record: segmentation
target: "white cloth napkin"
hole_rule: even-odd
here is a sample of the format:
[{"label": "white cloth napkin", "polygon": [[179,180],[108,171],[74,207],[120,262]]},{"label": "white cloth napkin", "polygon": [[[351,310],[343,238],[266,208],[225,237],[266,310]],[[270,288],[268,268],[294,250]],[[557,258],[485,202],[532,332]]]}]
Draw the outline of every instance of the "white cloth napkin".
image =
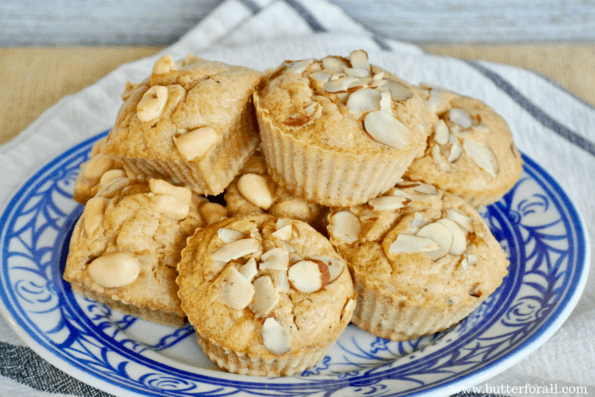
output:
[{"label": "white cloth napkin", "polygon": [[[558,181],[582,214],[588,229],[595,230],[595,206],[591,203],[595,186],[595,109],[542,76],[514,67],[484,62],[473,62],[429,55],[416,46],[379,37],[351,19],[343,10],[323,0],[227,0],[178,42],[157,55],[124,65],[81,92],[64,98],[44,113],[15,139],[0,147],[0,167],[3,187],[0,191],[0,206],[4,206],[13,193],[33,172],[66,149],[111,127],[121,102],[119,96],[126,81],[139,82],[149,73],[155,60],[163,54],[171,54],[175,60],[191,53],[202,57],[264,70],[275,66],[287,59],[319,58],[329,54],[347,54],[356,49],[365,49],[373,62],[414,84],[422,82],[436,85],[483,100],[490,105],[508,121],[519,149],[533,159]],[[574,311],[558,332],[529,356],[493,378],[478,385],[475,391],[520,396],[538,396],[527,387],[523,394],[521,386],[580,386],[585,386],[595,395],[595,272],[591,272],[584,292]],[[0,396],[106,396],[106,394],[74,380],[58,371],[34,354],[18,337],[4,319],[0,319],[0,356],[11,359],[13,364],[0,367]]]}]

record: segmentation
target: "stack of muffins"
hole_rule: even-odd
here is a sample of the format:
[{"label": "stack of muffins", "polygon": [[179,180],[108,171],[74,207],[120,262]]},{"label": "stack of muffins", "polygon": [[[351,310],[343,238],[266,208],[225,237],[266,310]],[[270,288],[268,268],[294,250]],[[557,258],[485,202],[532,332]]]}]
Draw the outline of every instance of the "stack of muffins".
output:
[{"label": "stack of muffins", "polygon": [[280,376],[295,374],[317,364],[350,322],[375,335],[397,341],[439,332],[459,322],[494,292],[507,272],[508,258],[477,211],[501,198],[519,179],[523,164],[505,121],[481,101],[429,86],[413,86],[369,62],[367,52],[359,50],[348,55],[287,62],[264,74],[251,69],[188,56],[175,62],[167,55],[157,61],[150,76],[139,84],[127,83],[122,106],[108,137],[97,142],[75,185],[75,199],[86,207],[73,232],[64,277],[76,290],[122,311],[173,327],[190,321],[205,354],[224,370],[247,375]]}]

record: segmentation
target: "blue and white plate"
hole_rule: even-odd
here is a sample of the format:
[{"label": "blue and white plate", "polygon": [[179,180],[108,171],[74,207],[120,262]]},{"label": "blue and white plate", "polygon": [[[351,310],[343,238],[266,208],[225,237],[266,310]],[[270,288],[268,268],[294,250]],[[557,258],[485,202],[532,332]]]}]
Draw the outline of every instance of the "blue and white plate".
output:
[{"label": "blue and white plate", "polygon": [[298,396],[445,396],[487,379],[526,356],[551,336],[568,316],[578,300],[586,281],[588,268],[588,242],[585,229],[575,208],[558,184],[532,160],[525,157],[525,168],[520,181],[503,199],[482,212],[494,234],[509,255],[509,273],[500,288],[470,316],[451,329],[433,336],[399,343],[375,337],[350,325],[327,356],[314,367],[297,376],[270,379],[229,374],[219,370],[200,352],[191,327],[173,329],[121,314],[101,304],[73,293],[62,277],[71,231],[83,208],[71,199],[79,165],[87,160],[92,144],[105,133],[71,148],[34,174],[11,199],[0,218],[0,293],[2,313],[22,339],[41,356],[70,375],[107,392],[122,396]]}]

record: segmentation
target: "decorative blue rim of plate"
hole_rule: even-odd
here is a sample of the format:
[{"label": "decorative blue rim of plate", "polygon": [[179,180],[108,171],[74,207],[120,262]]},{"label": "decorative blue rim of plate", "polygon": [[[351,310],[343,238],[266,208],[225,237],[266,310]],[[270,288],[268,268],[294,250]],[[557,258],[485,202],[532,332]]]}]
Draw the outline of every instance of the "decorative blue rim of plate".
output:
[{"label": "decorative blue rim of plate", "polygon": [[[498,290],[471,315],[453,328],[432,336],[406,342],[392,342],[379,338],[357,338],[364,331],[347,333],[339,339],[333,352],[314,367],[297,376],[271,379],[228,374],[161,359],[158,354],[144,354],[135,348],[130,348],[107,331],[105,322],[96,322],[80,307],[62,273],[71,231],[83,208],[72,200],[73,187],[81,163],[87,160],[93,143],[108,132],[104,132],[66,151],[41,168],[15,193],[0,216],[0,298],[3,304],[0,309],[8,322],[30,347],[52,364],[75,377],[103,390],[120,395],[175,396],[221,396],[244,395],[283,396],[333,395],[400,396],[435,396],[449,394],[486,379],[507,368],[538,347],[558,329],[577,303],[586,282],[589,263],[589,253],[587,233],[579,214],[558,184],[532,160],[523,155],[525,165],[521,180],[502,200],[482,210],[482,215],[510,258],[509,273]],[[169,337],[188,334],[187,328],[173,332]]]}]

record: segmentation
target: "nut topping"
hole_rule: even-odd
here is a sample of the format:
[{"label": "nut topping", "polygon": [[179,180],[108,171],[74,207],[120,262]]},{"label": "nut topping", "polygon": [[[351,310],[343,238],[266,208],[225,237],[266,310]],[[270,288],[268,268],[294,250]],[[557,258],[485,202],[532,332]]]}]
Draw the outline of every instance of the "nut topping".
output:
[{"label": "nut topping", "polygon": [[383,80],[387,82],[381,85],[378,89],[379,91],[384,92],[389,92],[393,101],[403,101],[408,99],[413,96],[413,92],[407,87],[401,83],[397,81],[391,80]]},{"label": "nut topping", "polygon": [[472,120],[469,114],[463,110],[454,108],[449,111],[449,120],[463,128],[470,128],[473,124]]},{"label": "nut topping", "polygon": [[284,270],[288,268],[289,264],[289,252],[282,248],[274,248],[264,253],[261,257],[261,262],[259,266],[261,270],[267,269]]},{"label": "nut topping", "polygon": [[84,173],[84,177],[91,181],[95,181],[100,179],[102,175],[113,167],[113,159],[110,157],[100,153],[96,156],[92,157],[86,165],[83,172]]},{"label": "nut topping", "polygon": [[289,241],[292,237],[293,231],[293,225],[289,224],[280,228],[276,231],[271,234],[273,236],[285,241]]},{"label": "nut topping", "polygon": [[102,187],[106,185],[112,181],[118,178],[121,178],[126,177],[126,173],[122,170],[118,169],[115,169],[107,171],[101,176],[99,183],[99,186]]},{"label": "nut topping", "polygon": [[84,213],[84,227],[86,235],[91,235],[95,231],[102,221],[104,212],[107,202],[106,200],[100,197],[94,197],[86,202]]},{"label": "nut topping", "polygon": [[224,277],[224,282],[222,290],[222,298],[225,305],[235,310],[242,310],[250,304],[255,293],[255,287],[234,267],[230,266],[222,276]]},{"label": "nut topping", "polygon": [[435,128],[434,139],[437,143],[441,145],[445,145],[449,140],[449,135],[450,135],[448,127],[444,121],[444,120],[440,119]]},{"label": "nut topping", "polygon": [[447,210],[447,218],[454,221],[466,231],[469,233],[473,233],[474,231],[472,218],[462,214],[460,212],[453,210]]},{"label": "nut topping", "polygon": [[373,111],[367,114],[364,119],[364,128],[369,135],[375,140],[381,143],[397,149],[405,149],[410,143],[410,136],[411,134],[407,127],[400,122],[391,114],[385,111],[379,111]]},{"label": "nut topping", "polygon": [[360,69],[368,71],[370,70],[370,66],[367,53],[363,50],[357,50],[350,53],[350,60],[352,68],[356,69]]},{"label": "nut topping", "polygon": [[499,167],[496,156],[492,150],[486,144],[478,143],[468,139],[463,140],[463,148],[466,154],[481,168],[488,173],[494,177],[496,177],[499,171]]},{"label": "nut topping", "polygon": [[453,238],[452,246],[448,252],[454,255],[462,255],[466,250],[467,244],[466,237],[466,233],[459,227],[457,223],[447,218],[444,218],[437,221],[447,227]]},{"label": "nut topping", "polygon": [[270,317],[264,321],[262,335],[264,345],[270,352],[277,355],[281,355],[290,350],[290,344],[291,338],[289,332],[274,318]]},{"label": "nut topping", "polygon": [[254,287],[255,291],[252,302],[249,305],[250,309],[254,312],[257,317],[266,317],[269,313],[276,305],[280,299],[280,295],[275,288],[271,279],[269,276],[261,276],[255,280],[252,284]]},{"label": "nut topping", "polygon": [[146,91],[137,106],[137,117],[142,122],[153,120],[159,117],[168,99],[168,91],[167,87],[161,86],[153,86]]},{"label": "nut topping", "polygon": [[224,206],[217,203],[207,202],[202,205],[199,209],[200,214],[202,218],[206,223],[208,225],[212,224],[227,218],[227,212]]},{"label": "nut topping", "polygon": [[248,173],[243,175],[238,179],[237,186],[241,194],[249,201],[253,204],[262,209],[265,210],[269,209],[273,201],[272,195],[268,187],[266,178],[261,175]]},{"label": "nut topping", "polygon": [[252,281],[253,278],[257,275],[258,271],[257,267],[256,260],[255,258],[250,258],[246,263],[238,268],[238,270],[248,281]]},{"label": "nut topping", "polygon": [[237,259],[256,252],[260,249],[260,244],[258,240],[254,238],[246,238],[229,243],[223,246],[214,252],[210,257],[215,261],[220,261],[226,263],[233,259]]},{"label": "nut topping", "polygon": [[448,159],[446,160],[451,163],[452,163],[459,159],[463,152],[462,148],[457,138],[451,135],[449,138],[449,142],[452,144]]},{"label": "nut topping", "polygon": [[118,288],[129,284],[135,281],[138,277],[140,273],[140,264],[137,258],[122,252],[113,252],[101,256],[92,261],[88,267],[89,276],[99,285],[106,288]]},{"label": "nut topping", "polygon": [[221,228],[217,230],[217,234],[219,238],[227,244],[244,238],[245,234],[242,232],[236,230],[225,228]]},{"label": "nut topping", "polygon": [[438,250],[441,247],[438,243],[431,239],[426,237],[411,235],[401,234],[397,236],[397,238],[389,247],[389,252],[396,254],[403,252],[403,253],[424,252],[430,252]]},{"label": "nut topping", "polygon": [[184,204],[189,205],[192,203],[192,193],[190,189],[186,187],[179,187],[172,185],[164,180],[151,178],[149,182],[149,187],[152,193],[159,195],[169,195],[174,197]]},{"label": "nut topping", "polygon": [[374,89],[366,88],[354,92],[350,95],[347,101],[346,105],[352,113],[372,111],[380,109],[381,93]]},{"label": "nut topping", "polygon": [[154,65],[152,72],[152,74],[157,75],[165,74],[169,72],[174,66],[174,62],[171,57],[170,55],[164,55],[158,59]]},{"label": "nut topping", "polygon": [[188,216],[190,208],[188,204],[183,204],[180,200],[173,196],[167,195],[157,195],[150,198],[158,212],[170,218],[177,220],[185,219]]},{"label": "nut topping", "polygon": [[330,273],[327,265],[320,261],[311,258],[300,261],[291,266],[288,271],[288,279],[292,287],[296,290],[305,293],[310,293],[322,290],[329,282],[330,278]]},{"label": "nut topping", "polygon": [[292,64],[285,72],[286,73],[295,73],[300,74],[304,72],[306,70],[307,66],[313,63],[314,59],[308,59],[300,61],[299,61]]},{"label": "nut topping", "polygon": [[322,62],[324,69],[338,70],[342,70],[343,67],[346,66],[345,62],[340,59],[336,57],[330,56],[325,57],[327,58],[322,59]]},{"label": "nut topping", "polygon": [[412,201],[406,198],[397,196],[382,196],[369,200],[368,203],[369,207],[374,211],[391,210],[396,210],[405,207]]},{"label": "nut topping", "polygon": [[209,127],[203,127],[185,133],[181,135],[173,137],[174,144],[180,153],[188,160],[192,160],[201,156],[205,153],[215,144],[218,139],[218,135],[214,129]]},{"label": "nut topping", "polygon": [[416,236],[426,237],[434,241],[439,244],[440,248],[436,250],[427,252],[427,255],[433,260],[438,260],[447,254],[451,249],[453,242],[453,236],[445,225],[435,222],[422,227],[417,233]]},{"label": "nut topping", "polygon": [[309,258],[313,260],[319,261],[327,265],[329,273],[329,279],[328,283],[330,283],[337,279],[342,273],[345,267],[345,262],[341,259],[336,257],[326,256],[313,256]]},{"label": "nut topping", "polygon": [[333,215],[330,220],[330,231],[333,236],[340,241],[349,244],[357,241],[361,229],[361,225],[359,219],[349,211],[340,211]]}]

